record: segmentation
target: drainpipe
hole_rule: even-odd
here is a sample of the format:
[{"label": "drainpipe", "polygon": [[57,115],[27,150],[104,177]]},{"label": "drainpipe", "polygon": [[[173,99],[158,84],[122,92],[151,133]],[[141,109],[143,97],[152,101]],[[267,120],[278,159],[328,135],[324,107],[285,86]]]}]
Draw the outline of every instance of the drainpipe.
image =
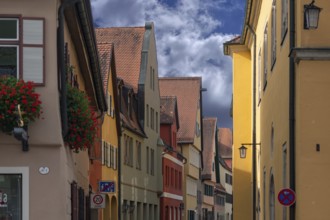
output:
[{"label": "drainpipe", "polygon": [[253,52],[253,80],[253,116],[252,141],[253,153],[252,157],[253,161],[252,163],[253,167],[252,166],[253,178],[253,210],[252,208],[253,214],[253,220],[256,220],[256,144],[256,95],[256,34],[255,32],[249,24],[245,24],[250,31],[253,36],[254,43]]},{"label": "drainpipe", "polygon": [[67,75],[66,68],[64,61],[65,52],[64,49],[65,45],[64,44],[64,11],[67,7],[72,5],[79,1],[80,0],[68,0],[70,1],[66,1],[62,4],[61,5],[58,10],[58,18],[57,39],[57,44],[58,64],[58,68],[60,72],[60,109],[61,113],[62,129],[62,134],[63,138],[67,135],[68,129],[67,103],[67,96],[66,75]]},{"label": "drainpipe", "polygon": [[[118,190],[118,220],[121,220],[121,203],[122,205],[121,200],[121,134],[118,138],[118,188],[117,186]],[[120,117],[119,119],[117,118],[116,120],[120,120]],[[121,127],[120,128],[121,130]]]},{"label": "drainpipe", "polygon": [[[289,142],[290,150],[289,148],[290,160],[289,164],[290,166],[290,187],[294,192],[295,190],[295,69],[294,58],[291,56],[289,59],[289,72],[290,70],[289,77]],[[290,22],[290,50],[292,51],[295,47],[295,0],[290,0]],[[295,204],[293,204],[290,208],[290,220],[295,220]]]}]

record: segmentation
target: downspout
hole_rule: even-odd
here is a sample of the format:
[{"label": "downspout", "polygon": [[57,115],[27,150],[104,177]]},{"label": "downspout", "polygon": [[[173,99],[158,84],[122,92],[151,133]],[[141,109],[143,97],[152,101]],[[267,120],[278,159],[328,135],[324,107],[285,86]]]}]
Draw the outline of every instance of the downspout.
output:
[{"label": "downspout", "polygon": [[220,164],[219,157],[219,146],[218,133],[219,131],[217,127],[216,126],[215,137],[215,156],[214,161],[215,159],[215,165],[216,179],[216,183],[219,183],[220,185],[220,170],[219,165],[220,167],[219,162]]},{"label": "downspout", "polygon": [[[291,56],[289,59],[289,72],[290,70],[289,77],[289,145],[290,147],[289,152],[290,162],[289,161],[290,168],[289,166],[290,172],[290,187],[294,192],[295,190],[295,69],[294,58]],[[295,47],[295,0],[290,0],[290,36],[290,51],[292,51]],[[290,220],[295,220],[295,204],[293,204],[290,208]]]},{"label": "downspout", "polygon": [[[118,188],[117,186],[118,190],[118,220],[121,220],[121,203],[122,205],[121,200],[121,133],[120,131],[120,136],[118,138]],[[117,118],[116,120],[120,120],[120,117],[119,119]]]},{"label": "downspout", "polygon": [[64,58],[65,54],[64,47],[65,49],[64,38],[64,10],[69,6],[79,1],[80,0],[73,0],[69,1],[66,1],[62,4],[60,6],[58,10],[58,18],[57,39],[57,44],[58,64],[58,68],[60,72],[60,110],[61,114],[62,130],[62,135],[63,139],[67,134],[68,130],[68,125],[67,104],[67,96],[66,75],[67,75],[65,63],[64,61],[65,57]]},{"label": "downspout", "polygon": [[256,220],[256,144],[256,95],[256,34],[255,32],[249,24],[245,24],[250,31],[253,36],[254,45],[253,50],[253,80],[253,116],[252,127],[253,125],[252,132],[252,144],[253,150],[252,149],[253,154],[252,157],[253,163],[252,161],[253,168],[252,166],[253,178],[253,191],[252,189],[253,197],[253,210],[252,208],[253,214],[253,220]]}]

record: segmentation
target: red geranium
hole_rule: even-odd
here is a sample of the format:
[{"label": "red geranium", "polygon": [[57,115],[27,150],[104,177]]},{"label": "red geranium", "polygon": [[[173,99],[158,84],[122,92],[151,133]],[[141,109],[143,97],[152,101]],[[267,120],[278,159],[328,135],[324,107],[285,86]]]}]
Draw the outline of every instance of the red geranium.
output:
[{"label": "red geranium", "polygon": [[98,128],[97,115],[90,106],[90,102],[86,94],[78,89],[74,87],[68,85],[67,88],[68,123],[69,130],[64,140],[67,145],[77,153],[81,150],[85,150],[90,148],[93,144],[97,133]]},{"label": "red geranium", "polygon": [[[39,115],[42,113],[41,102],[39,99],[40,95],[35,92],[35,88],[33,82],[25,82],[22,80],[18,80],[13,77],[0,77],[0,131],[10,134],[13,130],[13,128],[18,126],[18,115],[17,106],[20,105],[20,109],[22,118],[25,126],[34,121],[41,116]],[[31,110],[32,106],[34,110]]]}]

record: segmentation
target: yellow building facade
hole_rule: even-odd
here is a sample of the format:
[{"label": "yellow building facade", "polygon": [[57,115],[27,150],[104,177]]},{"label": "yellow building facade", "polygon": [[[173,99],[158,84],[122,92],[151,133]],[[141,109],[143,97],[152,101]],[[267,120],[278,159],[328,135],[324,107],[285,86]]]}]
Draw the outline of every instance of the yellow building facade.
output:
[{"label": "yellow building facade", "polygon": [[[234,131],[234,161],[233,165],[234,179],[234,219],[263,219],[267,220],[280,219],[300,219],[328,219],[326,206],[330,191],[327,186],[330,180],[330,176],[327,171],[330,166],[329,160],[325,159],[329,150],[325,147],[329,141],[327,126],[330,122],[327,115],[330,109],[329,99],[330,91],[329,83],[330,75],[326,73],[330,67],[329,32],[327,21],[330,17],[330,1],[317,1],[313,5],[321,9],[317,28],[306,29],[307,13],[307,8],[312,6],[313,2],[307,1],[282,0],[264,1],[252,1],[248,0],[247,3],[244,27],[239,41],[232,41],[224,44],[225,54],[233,56],[233,109]],[[242,132],[238,129],[246,125],[235,113],[235,109],[246,110],[251,110],[250,118],[251,126],[247,125],[250,130],[251,142],[243,141],[249,143],[254,144],[256,165],[256,178],[252,180],[252,184],[237,173],[238,168],[246,162],[252,165],[252,160],[248,155],[246,159],[237,161],[239,144],[235,138]],[[296,194],[287,201],[279,199],[278,194],[284,189],[290,189]],[[250,83],[250,90],[237,89],[237,83],[244,81],[244,75],[249,75]],[[250,193],[255,185],[254,203],[252,198],[243,205],[238,202]],[[241,55],[245,47],[250,57],[250,63],[244,68],[248,62],[242,62]],[[248,216],[242,218],[242,212],[246,206],[250,210]],[[242,100],[236,98],[250,93],[249,98]],[[247,152],[252,154],[252,148],[248,147]],[[253,176],[252,168],[250,171],[249,176]],[[238,184],[243,187],[237,190]]]},{"label": "yellow building facade", "polygon": [[239,37],[230,42],[230,46],[226,52],[226,54],[231,55],[233,59],[233,105],[232,109],[233,125],[233,166],[232,164],[233,172],[233,183],[232,187],[234,195],[240,195],[233,197],[233,219],[248,219],[252,214],[251,204],[252,198],[252,163],[251,165],[252,157],[251,150],[247,151],[248,153],[245,160],[240,158],[239,149],[242,143],[252,143],[252,104],[251,100],[252,92],[251,83],[252,85],[251,76],[251,55],[247,48],[239,43]]}]

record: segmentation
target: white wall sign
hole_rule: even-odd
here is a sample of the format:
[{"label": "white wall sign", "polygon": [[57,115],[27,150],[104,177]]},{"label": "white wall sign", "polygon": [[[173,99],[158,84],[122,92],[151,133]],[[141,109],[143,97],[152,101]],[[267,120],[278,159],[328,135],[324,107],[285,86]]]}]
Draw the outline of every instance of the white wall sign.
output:
[{"label": "white wall sign", "polygon": [[91,194],[90,201],[91,199],[90,204],[91,207],[89,208],[97,209],[101,208],[105,208],[106,199],[105,196],[107,195],[99,193],[93,193],[95,194]]}]

